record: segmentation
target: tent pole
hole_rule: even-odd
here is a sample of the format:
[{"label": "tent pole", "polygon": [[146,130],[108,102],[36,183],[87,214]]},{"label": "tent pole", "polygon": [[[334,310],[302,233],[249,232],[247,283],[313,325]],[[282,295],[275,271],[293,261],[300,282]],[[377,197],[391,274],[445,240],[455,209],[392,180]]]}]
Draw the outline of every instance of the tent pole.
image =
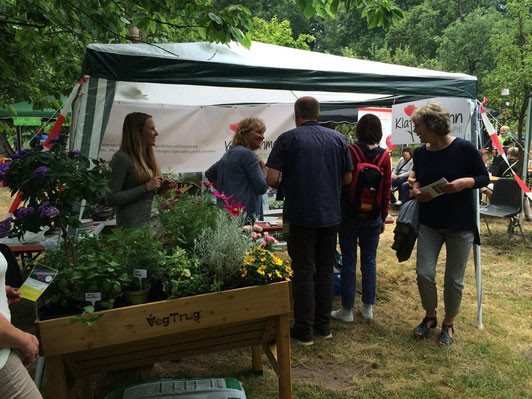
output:
[{"label": "tent pole", "polygon": [[[481,263],[481,259],[480,246],[476,244],[473,244],[473,250],[475,269],[475,273],[477,296],[477,317],[478,327],[480,330],[484,328],[482,320],[482,286]],[[472,118],[471,129],[471,140],[478,148],[479,142],[478,138],[479,136],[479,128],[478,117],[479,107],[475,105],[475,111],[476,117]],[[473,197],[477,226],[480,226],[479,199],[479,189],[474,189]]]},{"label": "tent pole", "polygon": [[[530,158],[529,154],[532,137],[532,96],[530,96],[528,100],[527,119],[526,117],[527,122],[525,128],[524,152],[523,157],[523,168],[521,177],[525,183],[527,183],[528,173],[528,166]],[[523,194],[523,210],[524,208],[524,201],[530,201],[527,196]],[[519,221],[522,225],[523,219],[523,211],[519,216],[520,220]]]}]

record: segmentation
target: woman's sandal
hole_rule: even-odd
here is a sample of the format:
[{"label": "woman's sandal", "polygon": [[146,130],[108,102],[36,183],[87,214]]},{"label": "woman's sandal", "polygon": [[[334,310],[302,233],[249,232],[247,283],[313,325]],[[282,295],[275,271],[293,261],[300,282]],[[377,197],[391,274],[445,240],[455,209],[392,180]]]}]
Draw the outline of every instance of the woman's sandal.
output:
[{"label": "woman's sandal", "polygon": [[453,342],[453,338],[449,333],[449,329],[454,335],[454,331],[453,324],[449,325],[442,323],[442,329],[438,339],[439,344],[442,346],[451,345]]},{"label": "woman's sandal", "polygon": [[[414,330],[414,336],[419,339],[425,338],[427,335],[430,329],[435,328],[437,324],[437,319],[436,315],[433,317],[428,317],[426,316],[423,320]],[[428,326],[428,323],[432,321],[433,322],[431,326]]]}]

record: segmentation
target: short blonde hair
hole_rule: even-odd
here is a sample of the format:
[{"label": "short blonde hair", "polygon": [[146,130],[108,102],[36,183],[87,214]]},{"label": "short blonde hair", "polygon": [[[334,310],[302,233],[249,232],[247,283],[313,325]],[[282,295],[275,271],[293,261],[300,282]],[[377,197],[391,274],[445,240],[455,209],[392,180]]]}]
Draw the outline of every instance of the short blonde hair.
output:
[{"label": "short blonde hair", "polygon": [[500,128],[500,133],[509,133],[510,131],[510,127],[505,125]]},{"label": "short blonde hair", "polygon": [[440,104],[435,102],[421,106],[415,110],[411,117],[414,124],[421,122],[437,135],[444,136],[450,133],[451,129],[450,113]]},{"label": "short blonde hair", "polygon": [[266,126],[264,122],[261,118],[255,117],[249,117],[240,121],[234,134],[232,140],[232,145],[240,145],[249,148],[249,145],[247,135],[250,131],[257,130],[261,129],[265,131],[266,130]]}]

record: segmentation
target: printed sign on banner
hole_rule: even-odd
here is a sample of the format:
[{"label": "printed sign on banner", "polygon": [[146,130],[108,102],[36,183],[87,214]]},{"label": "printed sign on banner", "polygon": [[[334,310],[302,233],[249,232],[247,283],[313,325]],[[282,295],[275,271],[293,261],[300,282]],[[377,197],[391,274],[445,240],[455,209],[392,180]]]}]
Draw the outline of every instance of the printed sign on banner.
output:
[{"label": "printed sign on banner", "polygon": [[414,133],[411,118],[412,114],[419,106],[434,102],[438,102],[450,113],[451,121],[451,135],[471,141],[471,121],[473,113],[475,110],[475,104],[471,100],[463,98],[440,97],[423,100],[398,104],[392,106],[392,135],[391,144],[407,144],[420,143],[418,136]]},{"label": "printed sign on banner", "polygon": [[358,121],[363,116],[367,114],[373,114],[377,116],[380,120],[382,125],[382,129],[383,135],[381,140],[379,144],[380,147],[385,148],[387,147],[386,139],[391,135],[392,127],[392,109],[380,108],[358,108]]},{"label": "printed sign on banner", "polygon": [[247,117],[256,116],[262,118],[266,125],[265,138],[261,148],[257,153],[265,162],[275,141],[280,134],[295,127],[293,116],[293,104],[280,104],[249,106],[211,106],[193,107],[153,104],[130,103],[121,101],[113,104],[109,121],[100,149],[99,157],[109,161],[120,146],[122,127],[125,116],[132,112],[143,112],[153,116],[158,134],[154,151],[162,171],[172,173],[195,172],[204,171],[221,158],[231,144],[231,140],[239,121]]}]

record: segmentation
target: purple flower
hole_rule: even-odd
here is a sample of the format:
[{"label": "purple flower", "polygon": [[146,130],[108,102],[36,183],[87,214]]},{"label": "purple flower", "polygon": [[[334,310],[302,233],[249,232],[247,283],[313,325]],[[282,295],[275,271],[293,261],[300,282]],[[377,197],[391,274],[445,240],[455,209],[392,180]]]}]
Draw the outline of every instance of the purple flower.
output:
[{"label": "purple flower", "polygon": [[79,150],[70,150],[67,155],[68,155],[69,158],[73,158],[81,153],[80,152]]},{"label": "purple flower", "polygon": [[16,210],[15,209],[14,215],[17,219],[21,219],[25,217],[27,215],[34,213],[34,208],[32,207],[21,207]]},{"label": "purple flower", "polygon": [[10,217],[8,217],[0,223],[0,238],[2,238],[8,235],[11,229],[11,222],[14,220]]},{"label": "purple flower", "polygon": [[34,172],[34,174],[41,178],[44,178],[49,169],[45,166],[41,166],[37,168],[36,168]]},{"label": "purple flower", "polygon": [[5,178],[6,173],[8,172],[10,168],[10,164],[4,163],[0,163],[0,180],[4,180]]},{"label": "purple flower", "polygon": [[58,145],[66,145],[67,141],[69,136],[64,134],[60,134],[50,139],[50,144],[51,142],[53,146]]},{"label": "purple flower", "polygon": [[22,149],[22,150],[12,155],[11,158],[13,160],[19,159],[23,157],[25,155],[30,152],[28,149]]},{"label": "purple flower", "polygon": [[41,217],[47,217],[51,218],[55,217],[59,215],[59,210],[55,207],[42,207],[42,205],[39,209]]}]

